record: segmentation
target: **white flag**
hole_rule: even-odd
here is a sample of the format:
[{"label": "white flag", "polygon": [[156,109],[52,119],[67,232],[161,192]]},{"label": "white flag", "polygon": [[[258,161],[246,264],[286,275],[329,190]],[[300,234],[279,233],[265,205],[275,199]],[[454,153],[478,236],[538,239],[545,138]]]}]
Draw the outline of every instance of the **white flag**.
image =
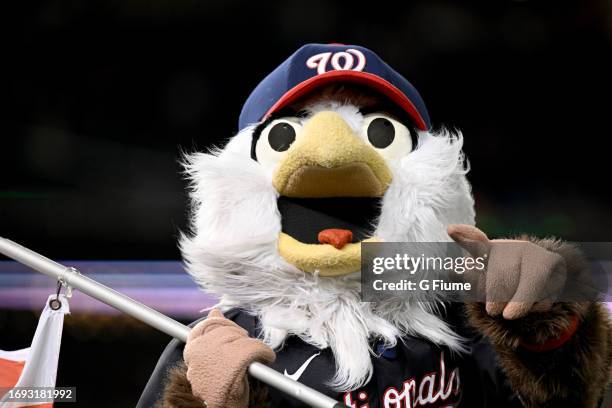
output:
[{"label": "white flag", "polygon": [[[32,341],[31,347],[15,351],[0,351],[0,387],[24,387],[28,388],[39,387],[55,387],[64,317],[69,311],[68,301],[64,295],[58,296],[62,306],[57,310],[50,309],[49,302],[57,297],[54,293],[49,298],[39,319],[38,325]],[[0,408],[15,408],[32,407],[40,408],[53,407],[51,402],[6,402],[8,392],[0,401]]]}]

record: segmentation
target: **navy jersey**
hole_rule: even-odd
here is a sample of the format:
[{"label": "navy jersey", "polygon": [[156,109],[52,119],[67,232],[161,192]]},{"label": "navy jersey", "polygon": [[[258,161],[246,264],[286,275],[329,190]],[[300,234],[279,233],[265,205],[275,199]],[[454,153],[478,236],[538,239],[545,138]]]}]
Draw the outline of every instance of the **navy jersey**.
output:
[{"label": "navy jersey", "polygon": [[[371,380],[362,388],[348,392],[337,392],[327,385],[335,371],[335,363],[331,349],[319,349],[294,336],[288,338],[282,349],[277,351],[277,357],[271,368],[354,408],[471,407],[518,407],[522,406],[510,387],[508,381],[499,367],[494,352],[486,340],[476,337],[469,344],[470,352],[459,354],[420,338],[404,336],[395,348],[384,349],[381,343],[373,339],[372,348],[377,352],[372,356],[373,374]],[[138,407],[152,407],[162,394],[167,370],[182,359],[183,344],[174,339],[165,350],[139,401]],[[252,337],[259,336],[257,318],[239,310],[233,310],[224,315],[247,330]],[[306,407],[301,402],[269,386],[268,395],[272,407]],[[472,334],[462,325],[457,313],[455,329],[468,338]]]}]

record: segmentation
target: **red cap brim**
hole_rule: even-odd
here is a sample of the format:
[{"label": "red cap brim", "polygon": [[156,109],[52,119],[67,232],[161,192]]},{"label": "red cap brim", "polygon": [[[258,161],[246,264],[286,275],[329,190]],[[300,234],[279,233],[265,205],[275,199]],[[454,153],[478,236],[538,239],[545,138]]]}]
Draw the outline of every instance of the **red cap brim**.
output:
[{"label": "red cap brim", "polygon": [[427,130],[427,125],[413,103],[396,87],[384,79],[374,74],[359,71],[345,70],[337,70],[323,73],[308,79],[300,83],[285,93],[266,113],[263,119],[283,108],[293,103],[310,93],[316,89],[333,82],[348,82],[355,83],[366,86],[383,95],[395,103],[405,111],[413,118],[418,129],[423,130]]}]

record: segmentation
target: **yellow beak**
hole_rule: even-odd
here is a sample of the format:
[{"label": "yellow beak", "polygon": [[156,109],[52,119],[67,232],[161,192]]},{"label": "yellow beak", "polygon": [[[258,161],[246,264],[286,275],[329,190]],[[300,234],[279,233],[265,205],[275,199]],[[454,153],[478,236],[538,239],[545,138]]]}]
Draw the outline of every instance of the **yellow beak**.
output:
[{"label": "yellow beak", "polygon": [[[273,176],[273,184],[281,196],[302,198],[327,197],[381,197],[391,183],[392,175],[383,157],[354,132],[339,114],[328,110],[315,114],[306,124],[301,135],[291,147],[279,164]],[[278,245],[280,255],[288,262],[302,270],[324,276],[338,276],[360,270],[361,243],[350,243],[339,249],[327,244],[309,244],[303,243],[286,234],[281,232]],[[372,238],[365,241],[377,240]]]},{"label": "yellow beak", "polygon": [[282,195],[293,197],[361,197],[382,196],[391,182],[392,176],[383,158],[359,136],[355,134],[339,114],[328,111],[317,113],[309,120],[303,130],[303,136],[297,140],[280,163],[273,177],[273,183],[278,192]]}]

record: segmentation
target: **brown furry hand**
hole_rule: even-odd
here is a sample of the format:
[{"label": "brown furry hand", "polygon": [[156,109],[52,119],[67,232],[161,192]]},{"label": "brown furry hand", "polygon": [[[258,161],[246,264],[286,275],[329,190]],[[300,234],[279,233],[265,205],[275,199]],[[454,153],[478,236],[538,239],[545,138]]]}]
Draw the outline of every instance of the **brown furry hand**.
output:
[{"label": "brown furry hand", "polygon": [[448,235],[474,257],[484,257],[487,261],[486,272],[474,271],[466,272],[465,278],[474,283],[486,301],[486,312],[493,317],[501,314],[506,319],[511,320],[520,318],[532,311],[548,311],[561,292],[565,284],[567,274],[565,260],[559,255],[528,241],[512,240],[489,240],[485,233],[473,226],[461,224],[448,225]]},{"label": "brown furry hand", "polygon": [[193,393],[204,401],[208,408],[247,408],[249,396],[249,387],[246,372],[249,364],[255,361],[269,363],[275,361],[275,353],[260,340],[249,337],[247,331],[223,316],[221,312],[215,309],[211,311],[206,319],[195,326],[190,333],[183,354],[187,369],[187,377],[191,385]]}]

